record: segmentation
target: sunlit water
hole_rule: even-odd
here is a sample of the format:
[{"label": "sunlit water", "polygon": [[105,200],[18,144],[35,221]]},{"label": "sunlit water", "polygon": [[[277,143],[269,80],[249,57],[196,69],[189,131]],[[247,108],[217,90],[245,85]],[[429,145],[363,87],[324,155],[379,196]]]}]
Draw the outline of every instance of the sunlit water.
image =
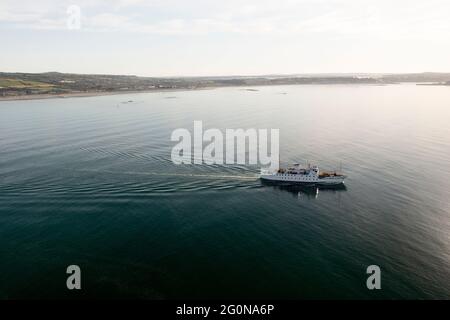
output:
[{"label": "sunlit water", "polygon": [[[293,86],[261,87],[254,91],[232,88],[181,92],[130,94],[99,97],[0,102],[0,298],[47,297],[233,298],[450,298],[450,87],[404,85],[378,86]],[[193,130],[193,120],[202,120],[205,128],[280,128],[282,163],[310,161],[325,169],[335,169],[341,165],[348,177],[344,188],[334,189],[303,188],[262,184],[257,178],[258,167],[242,165],[174,165],[171,161],[171,132],[178,127]],[[66,289],[66,266],[78,264],[82,271],[82,291],[77,293]],[[366,267],[374,264],[381,267],[382,290],[369,291],[366,286]]]}]

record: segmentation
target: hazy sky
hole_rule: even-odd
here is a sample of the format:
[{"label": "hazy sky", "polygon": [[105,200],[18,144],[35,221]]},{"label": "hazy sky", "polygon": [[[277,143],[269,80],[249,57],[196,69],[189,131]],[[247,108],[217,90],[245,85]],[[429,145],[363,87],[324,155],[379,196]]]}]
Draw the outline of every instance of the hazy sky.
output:
[{"label": "hazy sky", "polygon": [[[0,0],[0,71],[44,72],[53,71],[84,73],[132,74],[150,76],[197,75],[237,75],[284,73],[365,72],[393,72],[450,71],[450,0],[280,0],[276,1],[256,0],[114,0],[39,0]],[[71,4],[81,9],[81,27],[76,30],[76,20],[67,13]]]}]

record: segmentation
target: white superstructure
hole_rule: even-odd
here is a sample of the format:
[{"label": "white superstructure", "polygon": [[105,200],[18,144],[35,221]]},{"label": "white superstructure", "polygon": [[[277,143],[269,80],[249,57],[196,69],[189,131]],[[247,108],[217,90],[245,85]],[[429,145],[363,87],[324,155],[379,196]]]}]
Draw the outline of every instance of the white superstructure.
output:
[{"label": "white superstructure", "polygon": [[329,172],[319,171],[318,166],[312,166],[302,167],[298,164],[294,164],[294,165],[285,169],[281,168],[274,172],[266,170],[261,170],[260,178],[266,180],[287,182],[308,184],[331,185],[335,185],[344,183],[346,176],[341,173],[333,172]]}]

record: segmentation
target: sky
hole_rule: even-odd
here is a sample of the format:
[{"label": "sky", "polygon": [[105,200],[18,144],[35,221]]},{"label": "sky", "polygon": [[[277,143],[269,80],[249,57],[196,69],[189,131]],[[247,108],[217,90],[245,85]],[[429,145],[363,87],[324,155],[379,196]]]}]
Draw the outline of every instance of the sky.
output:
[{"label": "sky", "polygon": [[198,76],[321,73],[361,73],[450,72],[450,0],[266,0],[133,0],[0,0],[0,72],[42,72],[53,71],[79,73],[132,74],[143,76]]}]

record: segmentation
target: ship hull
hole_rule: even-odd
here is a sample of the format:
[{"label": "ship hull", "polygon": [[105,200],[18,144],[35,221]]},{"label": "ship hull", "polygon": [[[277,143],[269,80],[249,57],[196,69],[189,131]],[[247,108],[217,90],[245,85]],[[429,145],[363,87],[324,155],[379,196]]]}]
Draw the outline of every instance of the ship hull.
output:
[{"label": "ship hull", "polygon": [[286,182],[299,184],[312,185],[335,185],[344,184],[345,176],[328,177],[322,178],[315,178],[284,175],[273,175],[267,174],[269,175],[260,175],[260,179],[270,181]]}]

